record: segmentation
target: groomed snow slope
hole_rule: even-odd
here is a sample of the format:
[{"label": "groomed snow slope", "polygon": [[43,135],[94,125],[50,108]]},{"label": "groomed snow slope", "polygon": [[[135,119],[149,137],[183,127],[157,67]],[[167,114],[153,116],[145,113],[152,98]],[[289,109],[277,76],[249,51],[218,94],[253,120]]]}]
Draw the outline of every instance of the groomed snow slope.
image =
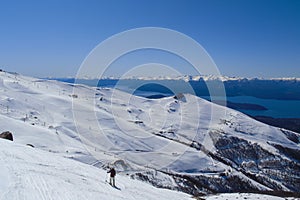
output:
[{"label": "groomed snow slope", "polygon": [[146,200],[161,199],[171,199],[176,200],[191,199],[189,195],[183,193],[162,189],[156,188],[148,184],[119,175],[117,175],[116,180],[118,189],[112,187],[104,181],[107,175],[104,170],[69,159],[63,157],[58,155],[23,145],[16,144],[12,142],[0,139],[0,199],[3,200],[68,200],[80,200],[87,199],[91,200],[96,199],[109,200],[131,200],[142,199]]}]

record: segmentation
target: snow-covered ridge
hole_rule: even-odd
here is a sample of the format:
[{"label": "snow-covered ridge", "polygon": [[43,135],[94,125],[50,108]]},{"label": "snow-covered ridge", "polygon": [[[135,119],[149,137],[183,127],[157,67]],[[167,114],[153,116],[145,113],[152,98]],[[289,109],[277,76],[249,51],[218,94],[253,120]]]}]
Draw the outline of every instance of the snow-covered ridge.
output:
[{"label": "snow-covered ridge", "polygon": [[[30,144],[39,149],[50,152],[58,156],[76,160],[86,164],[103,168],[111,164],[115,165],[119,174],[127,175],[133,178],[149,182],[156,186],[182,191],[195,195],[216,192],[236,192],[248,190],[254,191],[269,190],[298,191],[300,187],[299,182],[300,167],[299,163],[300,139],[299,134],[260,123],[239,112],[211,103],[193,95],[185,94],[179,98],[171,97],[153,100],[134,96],[127,93],[109,88],[92,88],[88,86],[36,79],[15,74],[0,72],[0,123],[1,131],[9,130],[14,134],[15,142],[23,145]],[[207,143],[206,138],[212,138]]]},{"label": "snow-covered ridge", "polygon": [[299,82],[300,78],[296,77],[265,78],[261,77],[238,77],[234,76],[234,77],[222,75],[184,75],[180,76],[160,76],[156,77],[144,76],[146,77],[138,76],[132,76],[128,77],[128,76],[124,77],[116,76],[105,76],[98,78],[100,77],[47,77],[50,79],[73,79],[94,80],[99,80],[97,79],[104,80],[174,80],[195,81],[220,81],[224,82],[229,81],[252,81],[256,80],[267,81],[294,81]]}]

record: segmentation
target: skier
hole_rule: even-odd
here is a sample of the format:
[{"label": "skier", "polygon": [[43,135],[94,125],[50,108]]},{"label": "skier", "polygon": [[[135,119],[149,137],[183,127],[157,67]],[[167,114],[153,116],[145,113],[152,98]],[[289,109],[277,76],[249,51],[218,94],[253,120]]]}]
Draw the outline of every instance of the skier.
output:
[{"label": "skier", "polygon": [[115,184],[115,180],[116,172],[114,168],[113,167],[111,168],[110,169],[107,173],[110,173],[110,185],[114,186],[112,187],[116,187]]}]

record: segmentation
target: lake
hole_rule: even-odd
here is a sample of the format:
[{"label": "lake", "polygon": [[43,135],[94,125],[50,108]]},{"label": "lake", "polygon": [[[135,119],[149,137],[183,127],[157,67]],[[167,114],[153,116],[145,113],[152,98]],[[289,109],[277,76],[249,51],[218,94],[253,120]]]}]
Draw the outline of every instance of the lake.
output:
[{"label": "lake", "polygon": [[[227,100],[236,103],[248,103],[255,104],[263,106],[269,110],[239,110],[242,112],[249,115],[254,116],[267,116],[275,118],[300,118],[300,101],[298,100],[285,100],[263,99],[250,96],[237,96],[233,97],[227,97]],[[201,98],[209,99],[206,95]]]}]

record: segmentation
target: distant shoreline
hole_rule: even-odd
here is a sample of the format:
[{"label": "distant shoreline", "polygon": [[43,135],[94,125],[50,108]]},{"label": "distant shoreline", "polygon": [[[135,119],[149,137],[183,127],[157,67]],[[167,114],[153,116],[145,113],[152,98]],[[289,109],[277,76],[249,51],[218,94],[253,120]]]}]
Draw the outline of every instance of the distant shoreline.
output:
[{"label": "distant shoreline", "polygon": [[274,126],[281,128],[286,128],[284,129],[290,130],[295,132],[300,133],[300,118],[276,118],[264,116],[249,116],[259,121],[269,125]]},{"label": "distant shoreline", "polygon": [[[233,109],[238,110],[247,110],[260,111],[264,111],[269,110],[265,107],[257,104],[247,103],[237,103],[235,102],[227,101],[226,106]],[[221,105],[225,104],[221,101],[215,101],[213,102]]]}]

